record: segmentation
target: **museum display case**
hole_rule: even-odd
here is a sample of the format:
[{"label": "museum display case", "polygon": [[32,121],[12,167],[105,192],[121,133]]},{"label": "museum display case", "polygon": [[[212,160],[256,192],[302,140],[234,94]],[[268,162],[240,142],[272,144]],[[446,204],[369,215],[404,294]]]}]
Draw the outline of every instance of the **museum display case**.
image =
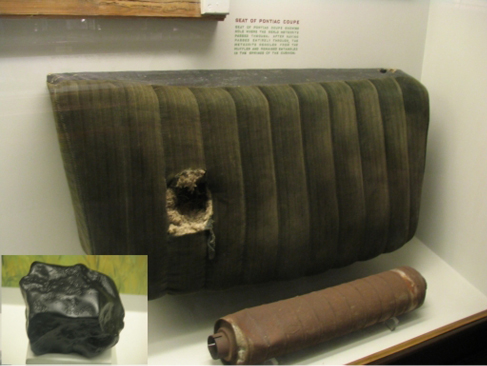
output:
[{"label": "museum display case", "polygon": [[[323,290],[403,266],[416,269],[428,284],[423,306],[392,319],[288,354],[272,356],[268,363],[297,364],[395,363],[401,360],[429,360],[426,354],[439,347],[454,351],[451,341],[473,347],[487,315],[485,224],[487,213],[485,154],[486,75],[484,70],[487,8],[483,2],[472,0],[357,1],[344,2],[232,0],[227,14],[188,20],[148,15],[104,18],[88,13],[24,17],[4,12],[10,1],[0,2],[0,168],[5,173],[0,180],[0,255],[23,255],[148,254],[154,294],[151,301],[120,292],[127,319],[116,348],[117,363],[179,364],[222,364],[208,352],[208,336],[213,336],[215,321],[240,311]],[[212,209],[192,243],[174,239],[170,256],[162,243],[170,227],[166,219],[168,190],[178,197],[180,184],[193,173],[199,208]],[[330,143],[317,143],[326,133],[317,122],[319,115],[340,114],[341,103],[329,103],[330,109],[317,107],[318,96],[339,94],[335,81],[317,79],[318,70],[368,70],[378,77],[366,76],[364,85],[347,80],[351,91],[349,129],[361,133],[361,140],[332,128]],[[25,308],[19,288],[11,287],[3,277],[1,354],[3,363],[23,364],[26,360]],[[340,213],[337,246],[350,255],[331,263],[330,252],[316,251],[332,226],[335,205]],[[205,73],[222,82],[224,71],[233,77],[244,72],[262,72],[259,84],[246,75],[236,83],[200,88]],[[330,180],[316,178],[333,162],[338,169],[338,198],[334,203],[324,187]],[[151,86],[151,74],[188,75],[190,85]],[[408,124],[386,124],[388,113],[401,115],[401,121],[423,117],[429,120],[417,131]],[[366,84],[382,90],[375,97],[397,101],[394,105],[361,103],[374,98],[361,92]],[[295,82],[272,80],[273,69],[290,79],[299,70],[309,70],[313,76]],[[388,211],[376,182],[389,179],[388,201],[403,207]],[[237,252],[223,251],[217,240],[233,243],[249,234]],[[360,186],[347,179],[359,170],[367,176]],[[381,146],[373,132],[379,124],[388,137]],[[130,75],[138,77],[137,83],[128,82],[107,75]],[[377,115],[382,119],[370,130],[362,123]],[[295,193],[306,186],[306,201],[295,201]],[[370,214],[391,220],[374,227]],[[474,359],[475,349],[466,347],[462,360]],[[332,146],[333,160],[323,160],[325,147]],[[270,260],[272,242],[279,251],[279,260]],[[368,243],[356,252],[349,250],[352,242]],[[278,179],[264,168],[270,164],[276,168]],[[141,334],[127,342],[124,332]],[[388,154],[374,154],[382,146],[388,146]],[[171,147],[179,151],[180,160],[169,154]],[[173,122],[161,128],[161,116]],[[297,120],[307,123],[287,130]],[[401,241],[389,234],[399,229]],[[251,104],[238,102],[253,96]],[[281,189],[269,188],[275,180]],[[235,223],[244,216],[245,226]],[[172,223],[185,218],[171,216]],[[182,100],[192,108],[181,108]],[[253,133],[260,128],[266,135]]]}]

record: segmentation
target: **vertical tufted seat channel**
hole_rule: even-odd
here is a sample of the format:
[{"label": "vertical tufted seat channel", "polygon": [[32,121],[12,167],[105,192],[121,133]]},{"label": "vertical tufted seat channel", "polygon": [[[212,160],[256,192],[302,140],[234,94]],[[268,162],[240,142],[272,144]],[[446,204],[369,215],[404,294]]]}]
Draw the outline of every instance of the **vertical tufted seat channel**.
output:
[{"label": "vertical tufted seat channel", "polygon": [[427,90],[417,81],[401,71],[381,73],[377,70],[219,70],[213,71],[53,74],[48,79],[61,149],[72,198],[81,242],[85,251],[92,254],[149,254],[149,296],[154,299],[165,293],[189,292],[204,288],[221,289],[237,285],[292,278],[317,273],[375,257],[382,253],[394,251],[411,239],[417,227],[424,168],[429,111]]}]

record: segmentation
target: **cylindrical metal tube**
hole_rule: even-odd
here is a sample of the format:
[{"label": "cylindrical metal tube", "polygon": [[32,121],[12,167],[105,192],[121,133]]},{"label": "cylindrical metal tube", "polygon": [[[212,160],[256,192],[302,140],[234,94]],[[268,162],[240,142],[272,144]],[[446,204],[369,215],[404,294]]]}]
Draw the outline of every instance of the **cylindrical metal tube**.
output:
[{"label": "cylindrical metal tube", "polygon": [[215,325],[215,333],[208,338],[208,347],[213,358],[219,359],[228,364],[259,364],[269,359],[307,347],[387,320],[418,308],[424,302],[426,291],[426,283],[423,277],[411,267],[400,267],[395,269],[337,286],[269,304],[246,309],[224,317],[218,320]]}]

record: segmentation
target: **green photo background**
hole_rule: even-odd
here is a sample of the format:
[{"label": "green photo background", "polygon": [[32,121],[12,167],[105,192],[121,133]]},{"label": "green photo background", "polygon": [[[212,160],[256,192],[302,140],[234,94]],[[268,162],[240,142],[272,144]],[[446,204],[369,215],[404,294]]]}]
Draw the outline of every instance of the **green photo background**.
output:
[{"label": "green photo background", "polygon": [[147,273],[147,255],[2,255],[2,287],[19,287],[19,282],[22,277],[28,274],[31,264],[35,261],[58,265],[69,266],[80,263],[85,265],[89,268],[107,275],[113,279],[120,293],[128,294],[147,295],[147,288],[148,284]]}]

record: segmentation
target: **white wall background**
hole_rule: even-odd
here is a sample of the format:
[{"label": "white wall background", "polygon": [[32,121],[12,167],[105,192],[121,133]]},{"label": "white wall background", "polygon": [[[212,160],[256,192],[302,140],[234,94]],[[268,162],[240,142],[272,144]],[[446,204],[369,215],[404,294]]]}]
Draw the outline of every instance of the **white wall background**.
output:
[{"label": "white wall background", "polygon": [[422,81],[428,88],[430,95],[431,117],[422,208],[417,236],[480,290],[487,295],[487,142],[487,0],[432,0],[430,9],[423,67]]},{"label": "white wall background", "polygon": [[[268,68],[360,68],[377,67],[398,68],[421,80],[430,91],[432,117],[422,210],[418,237],[486,294],[487,224],[487,200],[484,191],[487,181],[487,170],[485,162],[487,124],[483,123],[487,115],[485,99],[487,92],[487,17],[486,0],[345,0],[231,0],[231,13],[224,22],[147,19],[87,20],[45,19],[0,19],[0,254],[81,254],[70,198],[58,145],[49,97],[45,82],[47,73],[89,71]],[[235,17],[293,19],[300,19],[299,53],[287,56],[242,56],[233,54]]]},{"label": "white wall background", "polygon": [[[420,78],[428,12],[428,2],[423,0],[336,0],[332,1],[310,0],[231,0],[231,13],[224,22],[150,19],[85,20],[39,19],[0,19],[0,181],[0,242],[2,254],[82,254],[79,243],[68,189],[61,160],[49,97],[45,81],[47,73],[89,71],[249,68],[307,68],[389,67],[401,69],[416,77]],[[237,17],[300,19],[300,47],[297,55],[261,56],[234,56],[233,50],[235,21]]]}]

